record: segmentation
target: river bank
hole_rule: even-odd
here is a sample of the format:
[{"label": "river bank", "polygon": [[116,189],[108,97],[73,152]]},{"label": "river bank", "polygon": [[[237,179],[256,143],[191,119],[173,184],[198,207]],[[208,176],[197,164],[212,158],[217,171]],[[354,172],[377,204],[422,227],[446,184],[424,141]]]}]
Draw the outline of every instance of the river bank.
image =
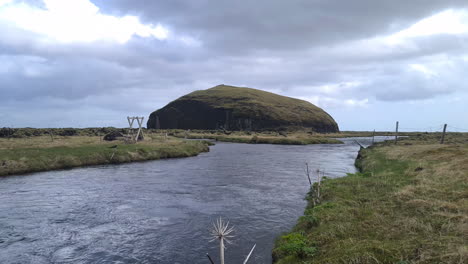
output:
[{"label": "river bank", "polygon": [[121,141],[114,141],[112,142],[102,141],[100,137],[92,136],[73,136],[69,137],[55,136],[53,139],[48,136],[36,136],[38,137],[16,138],[0,138],[0,176],[71,168],[94,165],[113,164],[169,158],[177,158],[193,156],[197,155],[202,152],[208,152],[210,143],[202,141],[188,141],[175,138],[153,138],[133,144],[126,144]]},{"label": "river bank", "polygon": [[232,135],[222,135],[200,134],[190,134],[186,136],[180,134],[179,137],[183,138],[183,137],[191,139],[209,139],[222,142],[240,143],[253,144],[267,144],[290,145],[300,145],[323,144],[343,144],[343,142],[339,140],[333,138],[323,137],[305,137],[291,136],[287,137],[279,135],[279,136],[261,134],[259,135],[240,135],[236,134]]},{"label": "river bank", "polygon": [[[346,131],[335,133],[318,133],[302,129],[303,130],[287,131],[259,131],[255,132],[251,131],[231,131],[209,130],[155,130],[162,134],[166,133],[172,136],[180,138],[197,139],[209,139],[224,142],[255,144],[268,144],[291,145],[333,144],[343,144],[343,141],[338,139],[341,138],[379,137],[394,137],[394,132],[388,132],[356,131]],[[415,136],[424,137],[429,133],[417,132],[407,132],[405,133],[400,133],[399,136]]]},{"label": "river bank", "polygon": [[438,136],[422,136],[403,139],[396,145],[390,142],[380,143],[366,149],[362,149],[356,163],[361,172],[335,179],[326,179],[321,183],[322,202],[314,207],[309,195],[307,208],[291,232],[280,237],[276,242],[273,252],[274,263],[465,263],[468,259],[468,248],[466,243],[468,206],[467,202],[468,192],[468,134],[453,134],[447,136],[446,145],[438,144]]}]

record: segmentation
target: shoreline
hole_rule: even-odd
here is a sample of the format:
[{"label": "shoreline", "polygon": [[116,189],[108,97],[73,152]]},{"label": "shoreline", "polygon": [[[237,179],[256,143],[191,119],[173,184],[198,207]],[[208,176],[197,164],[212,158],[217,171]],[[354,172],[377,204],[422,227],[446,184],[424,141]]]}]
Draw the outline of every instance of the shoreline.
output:
[{"label": "shoreline", "polygon": [[286,138],[259,137],[245,138],[247,137],[236,137],[216,136],[208,137],[202,138],[204,137],[189,137],[189,139],[208,139],[223,142],[237,143],[244,144],[263,144],[286,145],[301,145],[324,144],[343,144],[343,142],[337,139],[329,138],[304,138],[304,139]]},{"label": "shoreline", "polygon": [[222,134],[200,133],[193,133],[185,132],[183,133],[174,133],[174,136],[178,138],[195,139],[208,139],[222,142],[226,142],[248,144],[266,144],[289,145],[300,145],[323,144],[343,144],[343,142],[335,138],[328,137],[322,136],[312,136],[305,134],[279,135],[268,133],[249,134],[238,132],[234,132],[230,134]]},{"label": "shoreline", "polygon": [[213,143],[201,141],[172,140],[157,142],[139,142],[135,144],[127,144],[120,142],[103,142],[73,146],[62,145],[49,147],[20,147],[18,148],[0,149],[0,177],[48,171],[67,169],[99,165],[116,164],[174,158],[192,157],[204,152],[209,152],[209,146]]},{"label": "shoreline", "polygon": [[307,196],[308,205],[292,230],[277,238],[272,254],[276,264],[313,263],[460,263],[468,259],[468,248],[462,239],[466,233],[466,216],[468,212],[467,204],[464,200],[468,194],[468,134],[463,135],[450,135],[446,145],[439,144],[439,136],[403,138],[396,146],[393,142],[382,142],[361,150],[356,159],[356,166],[359,172],[340,178],[322,180],[321,188],[322,197],[320,203],[314,206],[312,200],[313,193],[309,192]]}]

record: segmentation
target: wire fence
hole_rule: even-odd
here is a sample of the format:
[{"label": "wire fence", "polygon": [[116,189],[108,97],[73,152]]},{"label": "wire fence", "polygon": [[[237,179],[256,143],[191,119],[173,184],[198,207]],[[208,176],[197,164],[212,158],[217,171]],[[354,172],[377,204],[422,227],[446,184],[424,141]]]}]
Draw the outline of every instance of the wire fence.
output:
[{"label": "wire fence", "polygon": [[[398,128],[398,132],[401,133],[410,133],[425,132],[432,133],[443,132],[443,131],[445,124],[442,124],[438,125],[434,125],[426,127],[415,127],[399,126]],[[468,128],[464,128],[448,125],[447,124],[446,132],[449,133],[453,132],[458,133],[468,133]],[[395,133],[396,128],[392,128],[385,131],[391,131],[389,132]]]},{"label": "wire fence", "polygon": [[448,125],[447,127],[449,128],[451,132],[454,131],[452,132],[468,133],[468,128],[462,128],[451,126]]}]

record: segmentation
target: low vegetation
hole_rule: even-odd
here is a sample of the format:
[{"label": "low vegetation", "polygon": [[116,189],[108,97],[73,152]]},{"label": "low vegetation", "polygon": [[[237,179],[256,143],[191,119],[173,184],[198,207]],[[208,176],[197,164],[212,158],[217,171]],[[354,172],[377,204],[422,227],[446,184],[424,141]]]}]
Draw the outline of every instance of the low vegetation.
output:
[{"label": "low vegetation", "polygon": [[361,151],[357,164],[361,172],[336,179],[325,179],[321,185],[322,202],[314,207],[310,199],[304,214],[292,231],[277,240],[273,255],[275,263],[451,263],[468,263],[468,134],[449,134],[444,145],[439,144],[439,136],[430,133],[400,140],[396,146],[391,142],[381,143]]},{"label": "low vegetation", "polygon": [[177,132],[172,134],[176,137],[195,139],[210,139],[218,141],[239,143],[260,144],[272,144],[295,145],[320,144],[339,144],[343,142],[336,139],[322,136],[311,135],[304,133],[268,132],[261,132],[257,133],[247,132],[216,132],[212,133],[208,132],[189,132],[186,131],[182,132]]},{"label": "low vegetation", "polygon": [[48,136],[52,138],[56,136],[102,136],[114,131],[125,133],[127,129],[116,128],[112,127],[78,128],[11,128],[5,127],[0,129],[0,138],[22,138],[38,136]]},{"label": "low vegetation", "polygon": [[121,141],[111,141],[113,142],[102,141],[100,136],[54,136],[54,138],[47,136],[43,136],[19,138],[0,138],[0,176],[7,175],[68,168],[81,166],[139,161],[193,156],[203,152],[209,151],[208,142],[200,141],[188,141],[170,137],[166,138],[159,135],[154,135],[150,134],[145,141],[141,141],[135,144],[127,144]]}]

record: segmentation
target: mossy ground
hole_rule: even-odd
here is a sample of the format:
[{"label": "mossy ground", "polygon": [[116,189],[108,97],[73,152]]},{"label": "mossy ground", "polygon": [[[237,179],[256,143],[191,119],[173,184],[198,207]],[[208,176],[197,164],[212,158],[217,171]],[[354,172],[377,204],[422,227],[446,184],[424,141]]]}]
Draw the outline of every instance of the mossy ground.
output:
[{"label": "mossy ground", "polygon": [[121,141],[115,141],[111,142],[101,141],[100,137],[82,136],[61,137],[55,136],[53,140],[48,136],[44,136],[21,138],[0,138],[0,176],[7,175],[69,168],[82,166],[104,164],[128,162],[193,156],[203,152],[209,151],[208,142],[198,141],[188,141],[171,137],[166,138],[156,135],[149,135],[145,141],[141,141],[135,144],[127,144]]},{"label": "mossy ground", "polygon": [[322,184],[323,199],[320,205],[313,207],[311,202],[290,234],[286,234],[277,240],[273,255],[277,263],[468,263],[468,135],[452,134],[447,137],[448,144],[438,144],[439,135],[420,136],[401,140],[397,145],[387,142],[361,151],[361,158],[356,162],[363,171],[338,179],[327,179]]}]

